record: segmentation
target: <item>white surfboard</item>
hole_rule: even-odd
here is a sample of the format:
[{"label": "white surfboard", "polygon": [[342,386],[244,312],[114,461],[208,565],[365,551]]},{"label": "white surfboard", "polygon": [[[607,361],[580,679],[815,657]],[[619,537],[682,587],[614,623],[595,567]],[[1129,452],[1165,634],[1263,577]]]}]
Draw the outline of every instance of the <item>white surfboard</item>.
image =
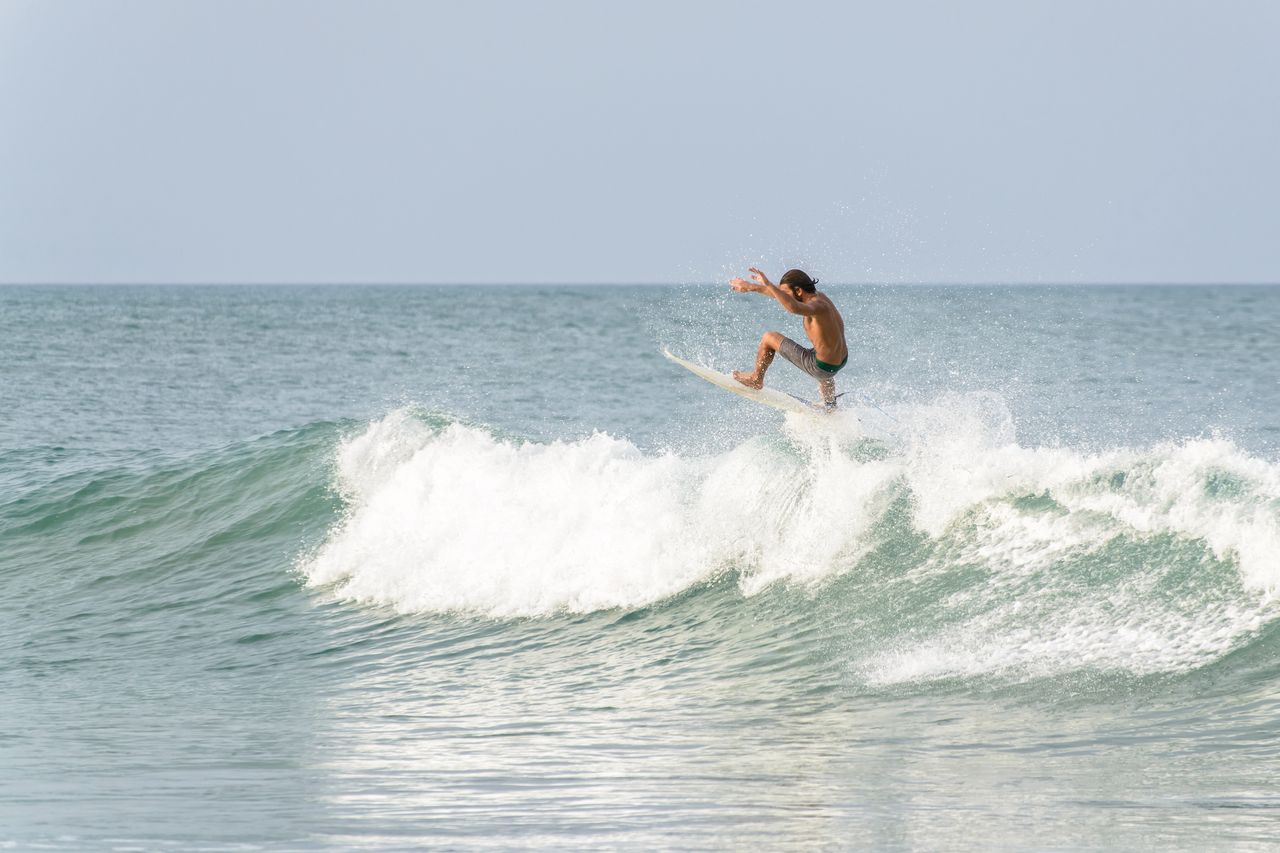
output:
[{"label": "white surfboard", "polygon": [[825,408],[790,394],[774,389],[766,387],[757,390],[744,385],[729,375],[683,359],[663,348],[664,356],[688,370],[695,375],[719,387],[753,401],[767,405],[783,411],[805,414],[826,414]]}]

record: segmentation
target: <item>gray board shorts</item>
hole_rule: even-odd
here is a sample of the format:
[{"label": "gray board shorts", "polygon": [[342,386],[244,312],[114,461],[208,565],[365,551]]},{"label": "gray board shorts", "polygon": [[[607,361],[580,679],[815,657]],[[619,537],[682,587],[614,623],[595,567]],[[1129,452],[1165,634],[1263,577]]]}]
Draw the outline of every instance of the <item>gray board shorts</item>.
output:
[{"label": "gray board shorts", "polygon": [[814,348],[803,348],[795,341],[784,336],[778,348],[778,353],[802,371],[821,382],[833,381],[837,373],[818,367]]}]

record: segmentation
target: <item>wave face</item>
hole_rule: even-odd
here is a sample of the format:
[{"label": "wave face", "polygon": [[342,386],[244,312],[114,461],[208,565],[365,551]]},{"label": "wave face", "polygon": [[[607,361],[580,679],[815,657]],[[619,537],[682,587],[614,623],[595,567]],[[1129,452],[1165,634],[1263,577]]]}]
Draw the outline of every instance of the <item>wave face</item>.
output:
[{"label": "wave face", "polygon": [[1222,657],[1267,629],[1278,614],[1273,598],[1280,578],[1280,470],[1222,440],[1199,440],[1090,454],[1067,449],[1019,447],[983,399],[958,399],[917,411],[903,442],[892,446],[862,436],[855,425],[794,420],[778,439],[757,438],[715,454],[643,453],[626,440],[599,433],[578,441],[522,442],[470,425],[394,412],[343,441],[336,454],[336,483],[348,509],[318,549],[298,564],[311,585],[331,585],[338,596],[410,612],[509,618],[649,607],[729,578],[744,598],[779,589],[802,589],[810,597],[837,595],[850,631],[868,629],[851,664],[871,685],[994,674],[1042,676],[1079,668],[1116,669],[1136,674],[1187,671]]}]

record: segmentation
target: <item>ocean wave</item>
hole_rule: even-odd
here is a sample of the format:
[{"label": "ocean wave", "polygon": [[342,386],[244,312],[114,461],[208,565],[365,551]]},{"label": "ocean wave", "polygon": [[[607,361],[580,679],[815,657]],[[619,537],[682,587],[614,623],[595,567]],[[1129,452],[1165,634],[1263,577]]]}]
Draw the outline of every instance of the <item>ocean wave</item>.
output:
[{"label": "ocean wave", "polygon": [[97,613],[150,599],[159,580],[185,603],[242,595],[247,609],[261,591],[277,589],[293,554],[298,575],[319,594],[412,613],[503,619],[693,607],[711,596],[745,620],[776,620],[784,633],[821,618],[817,645],[857,682],[875,687],[951,679],[1052,677],[1071,670],[1114,670],[1137,675],[1189,671],[1274,641],[1280,626],[1280,467],[1219,438],[1098,451],[1020,446],[998,398],[967,396],[893,412],[902,424],[894,441],[869,440],[854,419],[788,419],[781,430],[714,452],[643,451],[623,438],[600,433],[574,441],[532,442],[448,417],[403,409],[369,423],[315,424],[183,458],[142,454],[101,468],[74,468],[23,480],[0,518],[9,560],[35,568],[11,575],[10,595],[52,584]]},{"label": "ocean wave", "polygon": [[[6,558],[26,568],[21,576],[36,584],[72,585],[86,594],[100,595],[105,585],[121,584],[129,594],[141,592],[158,578],[193,572],[201,584],[203,560],[238,551],[257,551],[278,540],[296,539],[299,530],[318,524],[321,531],[333,513],[332,496],[325,493],[326,470],[320,461],[333,443],[336,423],[316,423],[197,453],[175,454],[147,451],[107,455],[59,454],[47,463],[0,466],[0,482],[8,478],[14,485],[0,502],[0,536],[4,537]],[[279,566],[254,567],[268,588]]]},{"label": "ocean wave", "polygon": [[990,400],[955,397],[907,414],[897,444],[867,440],[851,421],[791,418],[780,436],[759,437],[717,454],[644,453],[624,439],[600,433],[580,440],[534,444],[497,436],[478,426],[420,419],[407,410],[393,412],[343,441],[336,454],[336,484],[348,509],[321,546],[298,562],[309,584],[331,588],[339,597],[420,613],[461,613],[502,619],[647,607],[728,576],[747,599],[783,587],[820,595],[838,577],[851,631],[874,624],[871,638],[856,638],[853,665],[868,681],[886,683],[1014,671],[1033,676],[1084,665],[1141,673],[1190,669],[1220,657],[1258,633],[1277,615],[1273,600],[1280,577],[1280,469],[1217,438],[1094,453],[1016,445],[1007,419]]}]

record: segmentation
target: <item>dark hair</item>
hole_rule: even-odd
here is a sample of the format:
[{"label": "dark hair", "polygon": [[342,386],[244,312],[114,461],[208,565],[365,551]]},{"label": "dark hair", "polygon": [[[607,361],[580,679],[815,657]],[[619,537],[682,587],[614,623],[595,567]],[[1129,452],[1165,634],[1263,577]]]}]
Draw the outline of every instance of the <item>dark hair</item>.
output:
[{"label": "dark hair", "polygon": [[779,282],[784,286],[798,288],[804,292],[809,293],[814,293],[816,289],[817,279],[811,279],[809,275],[800,269],[792,269],[784,273]]}]

